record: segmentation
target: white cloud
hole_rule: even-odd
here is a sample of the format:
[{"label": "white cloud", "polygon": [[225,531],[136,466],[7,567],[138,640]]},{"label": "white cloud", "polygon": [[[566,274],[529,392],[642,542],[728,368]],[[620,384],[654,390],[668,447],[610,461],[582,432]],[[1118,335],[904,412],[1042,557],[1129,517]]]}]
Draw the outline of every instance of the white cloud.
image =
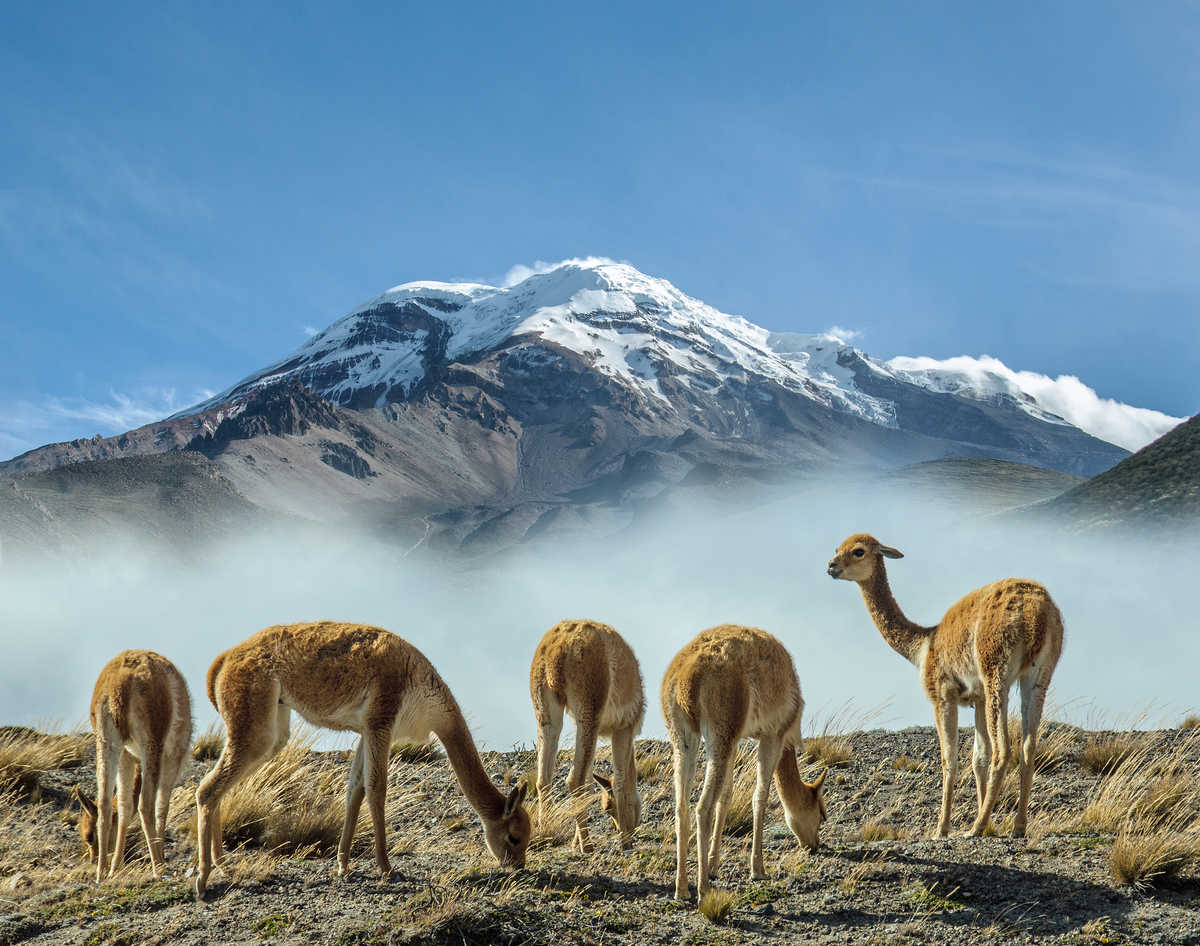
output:
[{"label": "white cloud", "polygon": [[1131,406],[1099,395],[1075,376],[1063,375],[1053,378],[1030,371],[1014,371],[996,358],[986,355],[981,357],[959,356],[942,360],[925,357],[896,357],[887,362],[889,368],[927,386],[943,390],[952,390],[965,384],[984,394],[1028,395],[1043,409],[1057,415],[1093,436],[1132,451],[1137,451],[1185,420],[1153,410]]},{"label": "white cloud", "polygon": [[824,333],[844,344],[849,344],[850,342],[863,336],[864,332],[860,330],[848,329],[837,325],[833,325]]},{"label": "white cloud", "polygon": [[557,262],[538,260],[531,265],[517,264],[511,267],[500,282],[500,288],[509,288],[533,276],[546,273],[563,266],[573,264],[589,266],[606,263],[615,263],[620,262],[607,257],[592,256],[568,258]]},{"label": "white cloud", "polygon": [[306,336],[311,338],[319,334],[320,330],[314,326],[308,325],[303,325],[303,331]]},{"label": "white cloud", "polygon": [[141,388],[134,396],[110,389],[108,400],[96,401],[83,397],[67,397],[49,396],[37,403],[24,400],[0,406],[0,457],[10,457],[48,443],[60,442],[98,434],[112,436],[160,420],[192,404],[212,396],[210,391],[196,391],[191,399],[181,402],[174,388]]}]

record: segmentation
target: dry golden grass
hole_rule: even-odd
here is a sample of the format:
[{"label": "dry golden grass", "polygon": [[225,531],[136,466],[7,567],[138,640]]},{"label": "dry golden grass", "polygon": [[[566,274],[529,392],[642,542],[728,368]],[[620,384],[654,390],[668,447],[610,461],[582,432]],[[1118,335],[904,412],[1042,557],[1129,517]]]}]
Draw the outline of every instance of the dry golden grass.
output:
[{"label": "dry golden grass", "polygon": [[1200,729],[1200,715],[1190,714],[1182,721],[1179,728],[1186,730]]},{"label": "dry golden grass", "polygon": [[1111,733],[1096,735],[1089,737],[1079,758],[1080,765],[1087,771],[1095,775],[1106,775],[1116,771],[1129,760],[1139,754],[1145,745],[1146,740],[1143,735],[1132,733]]},{"label": "dry golden grass", "polygon": [[830,768],[847,765],[853,760],[854,756],[848,736],[824,733],[806,738],[803,745],[802,760],[808,764],[821,764]]},{"label": "dry golden grass", "polygon": [[[281,751],[256,771],[233,787],[220,801],[225,844],[231,848],[248,845],[280,854],[312,853],[329,854],[336,851],[344,818],[344,770],[315,765],[310,756],[313,734],[301,733],[293,736]],[[194,794],[188,806],[186,797],[180,800],[190,812],[183,829],[195,838]]]},{"label": "dry golden grass", "polygon": [[0,793],[13,792],[26,799],[37,794],[39,776],[53,770],[76,767],[83,764],[93,743],[93,737],[86,733],[65,734],[40,732],[22,727],[5,727],[0,732]]},{"label": "dry golden grass", "polygon": [[586,815],[591,807],[597,803],[597,797],[593,792],[574,797],[563,794],[551,793],[542,806],[543,817],[539,818],[536,804],[529,807],[533,825],[533,833],[528,849],[535,850],[568,845],[574,840],[577,815]]},{"label": "dry golden grass", "polygon": [[864,855],[856,866],[844,876],[840,882],[840,886],[846,893],[853,893],[862,882],[870,877],[887,859],[886,850],[880,850],[876,852]]},{"label": "dry golden grass", "polygon": [[698,904],[698,910],[706,919],[715,924],[720,925],[726,924],[736,900],[735,895],[729,891],[721,889],[711,888]]},{"label": "dry golden grass", "polygon": [[660,779],[671,772],[673,764],[669,749],[654,746],[644,741],[637,746],[635,753],[635,767],[639,783],[651,785],[657,784]]},{"label": "dry golden grass", "polygon": [[867,842],[900,840],[908,837],[908,830],[891,825],[874,822],[867,822],[862,825],[860,832],[861,839]]},{"label": "dry golden grass", "polygon": [[892,765],[893,770],[908,772],[916,772],[921,770],[924,766],[922,762],[910,756],[906,753],[902,753],[893,760]]},{"label": "dry golden grass", "polygon": [[1114,878],[1119,884],[1145,888],[1175,876],[1186,867],[1200,859],[1200,842],[1195,835],[1167,828],[1144,832],[1134,829],[1124,831],[1117,836],[1110,854],[1110,867]]},{"label": "dry golden grass", "polygon": [[197,738],[193,745],[192,752],[192,758],[196,761],[211,761],[219,757],[224,745],[224,737],[223,728],[220,722],[212,722]]}]

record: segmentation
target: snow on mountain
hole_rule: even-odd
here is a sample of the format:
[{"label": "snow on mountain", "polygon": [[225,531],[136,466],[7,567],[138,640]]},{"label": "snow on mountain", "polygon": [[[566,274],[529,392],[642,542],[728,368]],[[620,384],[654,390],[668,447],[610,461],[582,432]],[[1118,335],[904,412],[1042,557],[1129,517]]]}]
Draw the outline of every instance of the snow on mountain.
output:
[{"label": "snow on mountain", "polygon": [[1015,371],[997,359],[986,355],[979,358],[962,356],[941,360],[925,357],[896,357],[883,364],[894,375],[934,391],[982,400],[999,397],[1009,397],[1033,417],[1053,423],[1070,424],[1093,436],[1132,451],[1137,451],[1184,421],[1157,411],[1136,407],[1102,397],[1076,377],[1065,375],[1054,378],[1030,371]]},{"label": "snow on mountain", "polygon": [[[706,394],[728,384],[774,384],[832,409],[884,427],[898,427],[896,403],[861,389],[858,372],[870,371],[892,380],[974,401],[1007,399],[1038,421],[1073,426],[1132,451],[1179,423],[1178,419],[1101,398],[1075,378],[1051,379],[1028,372],[1016,372],[992,358],[874,360],[848,343],[845,333],[810,334],[773,333],[740,317],[726,314],[627,264],[597,257],[513,270],[511,284],[499,287],[473,283],[409,282],[373,298],[313,337],[291,354],[186,413],[207,409],[285,378],[296,378],[326,399],[352,407],[371,407],[408,399],[434,371],[519,340],[538,339],[581,356],[597,372],[630,390],[660,414],[678,414],[687,408],[663,388]],[[534,366],[544,354],[528,349],[520,354]]]}]

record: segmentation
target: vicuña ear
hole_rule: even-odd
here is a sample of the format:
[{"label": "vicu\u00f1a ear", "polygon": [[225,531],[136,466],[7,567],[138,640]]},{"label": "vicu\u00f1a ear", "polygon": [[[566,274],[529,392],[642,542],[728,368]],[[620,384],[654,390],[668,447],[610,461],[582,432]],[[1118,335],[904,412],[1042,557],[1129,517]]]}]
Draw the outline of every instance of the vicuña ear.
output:
[{"label": "vicu\u00f1a ear", "polygon": [[880,546],[878,550],[880,554],[886,557],[895,559],[904,558],[903,554],[898,550],[892,547],[884,546]]},{"label": "vicu\u00f1a ear", "polygon": [[597,772],[593,770],[593,779],[604,789],[611,792],[613,787],[611,780]]},{"label": "vicu\u00f1a ear", "polygon": [[817,779],[813,782],[809,784],[809,788],[815,793],[820,791],[827,778],[828,772],[828,768],[825,768]]},{"label": "vicu\u00f1a ear", "polygon": [[84,810],[94,818],[97,814],[97,806],[77,785],[74,790],[74,796]]},{"label": "vicu\u00f1a ear", "polygon": [[510,816],[520,807],[525,798],[527,790],[527,783],[521,781],[510,793],[507,797],[503,813],[504,818]]}]

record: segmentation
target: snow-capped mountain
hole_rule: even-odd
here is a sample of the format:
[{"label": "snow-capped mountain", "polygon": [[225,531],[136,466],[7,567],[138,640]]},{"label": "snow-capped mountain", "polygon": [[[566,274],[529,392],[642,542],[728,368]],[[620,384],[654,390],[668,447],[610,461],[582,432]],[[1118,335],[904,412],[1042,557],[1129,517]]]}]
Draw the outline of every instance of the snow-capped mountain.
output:
[{"label": "snow-capped mountain", "polygon": [[196,413],[233,401],[255,389],[292,379],[335,403],[360,410],[415,399],[441,379],[450,365],[473,363],[481,354],[506,348],[533,378],[555,353],[571,353],[600,375],[629,392],[646,414],[686,423],[697,401],[724,386],[768,385],[884,428],[906,428],[897,386],[914,387],[966,401],[1016,409],[1044,424],[1072,427],[1133,450],[1174,426],[1180,419],[1109,402],[1102,412],[1100,398],[1075,378],[1056,379],[1010,369],[994,359],[874,359],[833,334],[773,333],[741,317],[725,314],[685,294],[664,279],[647,276],[628,264],[594,258],[566,261],[506,288],[470,283],[414,282],[398,286],[367,302],[314,337],[289,356],[257,372],[186,413]]},{"label": "snow-capped mountain", "polygon": [[592,527],[597,520],[626,521],[641,504],[695,487],[736,495],[731,485],[771,482],[820,470],[875,469],[948,457],[995,458],[1090,477],[1127,456],[1110,431],[1128,438],[1171,427],[1174,420],[1080,394],[1075,379],[1039,379],[974,359],[955,362],[874,359],[835,333],[774,333],[743,318],[725,314],[626,264],[588,258],[566,261],[503,287],[466,283],[408,282],[366,302],[288,355],[192,409],[119,436],[46,446],[0,465],[0,473],[45,472],[85,460],[129,458],[182,450],[206,455],[241,496],[269,512],[313,518],[358,516],[421,540],[436,527],[458,544],[504,542],[540,531]]}]

